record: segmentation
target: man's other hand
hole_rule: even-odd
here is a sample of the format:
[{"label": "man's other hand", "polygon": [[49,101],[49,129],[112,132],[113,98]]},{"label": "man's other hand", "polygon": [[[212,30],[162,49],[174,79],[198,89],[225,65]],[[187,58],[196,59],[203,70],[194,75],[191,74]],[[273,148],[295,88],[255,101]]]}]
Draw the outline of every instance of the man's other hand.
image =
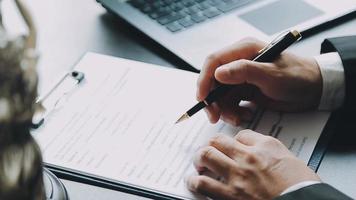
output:
[{"label": "man's other hand", "polygon": [[[194,162],[196,168],[200,175],[192,176],[187,179],[187,183],[188,187],[191,191],[200,193],[213,199],[236,200],[268,200],[278,196],[286,189],[291,186],[304,181],[320,181],[319,177],[303,162],[295,157],[282,143],[273,137],[267,136],[248,130],[240,131],[234,138],[222,135],[216,137],[211,140],[208,146],[203,147],[196,155]],[[203,174],[211,174],[215,177],[220,177],[219,181]]]}]

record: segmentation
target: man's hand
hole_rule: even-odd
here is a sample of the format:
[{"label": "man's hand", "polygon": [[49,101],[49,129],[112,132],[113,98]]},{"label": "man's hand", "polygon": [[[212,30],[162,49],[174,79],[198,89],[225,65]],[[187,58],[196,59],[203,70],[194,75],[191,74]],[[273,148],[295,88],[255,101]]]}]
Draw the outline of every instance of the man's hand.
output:
[{"label": "man's hand", "polygon": [[218,101],[207,108],[208,117],[213,124],[221,118],[225,121],[234,125],[238,125],[242,119],[248,119],[251,113],[247,108],[241,107],[237,104],[242,100],[247,100],[277,111],[302,111],[315,108],[318,106],[321,97],[322,87],[322,79],[319,67],[315,60],[311,58],[304,58],[288,53],[283,53],[272,63],[261,63],[251,61],[266,44],[255,39],[245,39],[231,46],[213,54],[208,57],[202,70],[198,82],[197,99],[201,102],[218,83],[236,85],[236,87]]},{"label": "man's hand", "polygon": [[269,136],[265,136],[249,130],[245,130],[240,132],[233,138],[221,135],[213,138],[208,146],[202,148],[196,156],[194,163],[196,168],[200,174],[211,173],[215,176],[220,177],[220,181],[204,175],[192,176],[187,179],[188,188],[193,192],[197,192],[214,199],[235,200],[268,200],[278,196],[287,188],[303,181],[320,181],[317,175],[311,170],[300,160],[293,156],[285,146],[275,138]]}]

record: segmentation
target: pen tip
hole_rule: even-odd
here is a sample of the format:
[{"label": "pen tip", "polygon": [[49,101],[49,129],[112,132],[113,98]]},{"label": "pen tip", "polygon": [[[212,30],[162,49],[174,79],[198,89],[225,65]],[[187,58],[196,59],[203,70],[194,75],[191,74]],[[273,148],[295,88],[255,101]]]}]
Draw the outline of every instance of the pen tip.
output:
[{"label": "pen tip", "polygon": [[190,116],[186,113],[182,115],[175,123],[176,124],[177,124],[189,118]]}]

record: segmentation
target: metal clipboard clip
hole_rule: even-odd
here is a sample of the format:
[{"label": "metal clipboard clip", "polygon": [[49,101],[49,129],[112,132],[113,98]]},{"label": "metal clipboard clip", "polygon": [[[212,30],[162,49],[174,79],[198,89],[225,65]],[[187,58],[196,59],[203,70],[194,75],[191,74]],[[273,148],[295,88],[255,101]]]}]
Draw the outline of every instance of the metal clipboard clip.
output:
[{"label": "metal clipboard clip", "polygon": [[79,85],[85,78],[85,74],[82,72],[74,70],[66,73],[50,88],[48,92],[41,96],[36,99],[36,104],[41,105],[43,109],[36,112],[32,120],[32,128],[35,129],[39,128],[45,121],[47,117],[65,103],[66,99],[65,97]]}]

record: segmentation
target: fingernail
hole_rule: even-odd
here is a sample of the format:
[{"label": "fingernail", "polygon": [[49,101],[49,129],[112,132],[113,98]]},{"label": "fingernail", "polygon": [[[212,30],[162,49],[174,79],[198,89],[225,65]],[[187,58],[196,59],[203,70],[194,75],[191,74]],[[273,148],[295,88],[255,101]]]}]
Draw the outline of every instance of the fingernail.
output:
[{"label": "fingernail", "polygon": [[228,68],[228,66],[227,65],[224,65],[220,66],[220,67],[216,69],[215,73],[221,73],[227,70]]},{"label": "fingernail", "polygon": [[200,101],[200,93],[199,89],[197,89],[196,94],[196,100],[199,101]]}]

